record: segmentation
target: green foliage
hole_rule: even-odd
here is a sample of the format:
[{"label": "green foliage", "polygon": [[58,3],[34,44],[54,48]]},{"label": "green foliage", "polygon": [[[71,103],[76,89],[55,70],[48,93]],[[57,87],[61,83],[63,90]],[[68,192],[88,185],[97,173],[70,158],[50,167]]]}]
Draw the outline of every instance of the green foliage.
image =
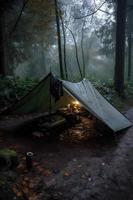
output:
[{"label": "green foliage", "polygon": [[15,81],[15,90],[17,91],[15,91],[18,98],[22,97],[23,96],[28,92],[34,87],[35,87],[35,86],[38,82],[38,80],[36,79],[27,79],[29,78],[25,79],[21,79],[17,78]]},{"label": "green foliage", "polygon": [[124,110],[130,108],[128,107],[133,106],[133,89],[132,91],[133,86],[133,82],[127,82],[125,85],[125,96],[123,97],[119,97],[117,93],[114,88],[113,80],[110,80],[106,82],[102,82],[101,80],[97,80],[92,77],[90,78],[93,84],[104,97],[112,104],[120,110]]},{"label": "green foliage", "polygon": [[125,87],[128,89],[126,91],[128,95],[133,95],[133,82],[132,81],[128,81],[125,83]]},{"label": "green foliage", "polygon": [[15,78],[11,76],[3,77],[1,75],[0,80],[0,106],[1,108],[9,105],[10,104],[11,104],[17,100],[15,99],[18,99],[23,96],[35,86],[38,82],[38,80],[30,79],[18,79],[20,78],[13,79]]},{"label": "green foliage", "polygon": [[[23,13],[22,14],[21,19],[11,39],[9,45],[8,43],[9,61],[11,66],[24,62],[30,58],[36,57],[36,55],[40,54],[40,51],[44,51],[49,48],[49,46],[54,44],[56,35],[55,32],[55,14],[54,1],[52,0],[47,1],[45,0],[30,0],[26,5],[26,6]],[[21,1],[16,5],[14,6],[12,10],[8,13],[6,14],[7,32],[10,32],[10,30],[14,24],[22,6]],[[43,50],[42,48],[43,45]]]},{"label": "green foliage", "polygon": [[113,97],[116,93],[113,86],[113,82],[114,81],[110,80],[107,82],[103,82],[100,80],[96,80],[92,79],[93,84],[98,90],[107,100],[111,102]]},{"label": "green foliage", "polygon": [[107,19],[105,24],[103,25],[97,30],[95,32],[98,38],[100,38],[101,42],[102,42],[103,46],[101,50],[101,52],[107,54],[105,55],[109,55],[113,53],[115,48],[115,29],[116,23],[113,21],[109,19]]},{"label": "green foliage", "polygon": [[12,100],[16,98],[14,90],[15,90],[15,86],[12,78],[10,77],[5,77],[7,78],[1,77],[0,78],[0,106],[3,107],[1,106],[6,106],[8,103],[14,101]]}]

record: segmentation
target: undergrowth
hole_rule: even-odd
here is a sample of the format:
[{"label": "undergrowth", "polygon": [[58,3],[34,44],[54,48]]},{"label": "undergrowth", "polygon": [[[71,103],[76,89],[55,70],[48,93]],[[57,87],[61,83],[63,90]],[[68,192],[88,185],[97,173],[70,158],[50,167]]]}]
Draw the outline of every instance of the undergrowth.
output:
[{"label": "undergrowth", "polygon": [[133,106],[133,82],[126,82],[125,84],[125,88],[124,93],[125,93],[124,97],[120,97],[117,93],[114,88],[113,80],[110,80],[106,82],[103,82],[99,80],[91,79],[91,80],[93,84],[102,95],[112,104],[120,110],[124,110],[131,106]]},{"label": "undergrowth", "polygon": [[35,86],[38,82],[37,80],[29,79],[21,80],[23,79],[17,78],[13,79],[15,78],[11,76],[2,77],[1,75],[0,80],[0,107],[4,107],[9,105],[13,103],[17,100],[21,98],[23,96]]}]

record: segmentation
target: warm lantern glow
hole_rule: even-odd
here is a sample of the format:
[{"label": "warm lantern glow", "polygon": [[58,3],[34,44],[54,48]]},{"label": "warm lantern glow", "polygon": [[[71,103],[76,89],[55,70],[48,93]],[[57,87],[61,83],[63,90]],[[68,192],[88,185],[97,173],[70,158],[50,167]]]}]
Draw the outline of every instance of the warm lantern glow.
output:
[{"label": "warm lantern glow", "polygon": [[73,106],[72,104],[73,109],[75,112],[79,112],[80,108],[80,103],[77,101],[72,102]]},{"label": "warm lantern glow", "polygon": [[68,103],[67,108],[70,109],[71,105],[69,104]]},{"label": "warm lantern glow", "polygon": [[72,101],[73,105],[77,105],[78,107],[79,103],[78,101],[74,101],[73,103]]},{"label": "warm lantern glow", "polygon": [[80,103],[77,101],[72,101],[74,102],[70,102],[72,103],[67,105],[67,110],[70,112],[74,112],[78,113],[80,110]]}]

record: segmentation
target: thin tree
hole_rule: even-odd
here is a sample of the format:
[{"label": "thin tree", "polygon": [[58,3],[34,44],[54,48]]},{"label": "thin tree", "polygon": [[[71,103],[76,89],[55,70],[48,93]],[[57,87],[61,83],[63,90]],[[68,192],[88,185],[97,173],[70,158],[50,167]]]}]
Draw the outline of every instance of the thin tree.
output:
[{"label": "thin tree", "polygon": [[62,55],[61,40],[61,35],[60,26],[60,22],[59,13],[58,4],[57,0],[55,0],[55,7],[56,21],[57,29],[58,43],[58,47],[59,57],[60,71],[60,75],[62,79],[64,79],[63,64],[62,59]]},{"label": "thin tree", "polygon": [[78,50],[77,43],[74,35],[71,29],[66,26],[65,26],[70,32],[73,38],[74,43],[75,47],[75,51],[77,63],[80,75],[83,80],[83,76],[81,68],[79,59]]},{"label": "thin tree", "polygon": [[86,69],[85,62],[84,49],[84,31],[85,21],[84,19],[82,28],[81,41],[81,52],[82,56],[83,68],[83,77],[85,77]]},{"label": "thin tree", "polygon": [[60,15],[61,22],[62,26],[63,38],[64,42],[63,46],[64,58],[64,64],[65,72],[66,80],[68,80],[68,72],[67,68],[66,55],[66,33],[63,19],[62,15]]},{"label": "thin tree", "polygon": [[1,75],[5,75],[6,73],[6,67],[5,64],[6,66],[5,57],[5,51],[4,38],[5,34],[4,33],[4,26],[5,28],[4,23],[4,15],[2,16],[0,16],[0,73]]},{"label": "thin tree", "polygon": [[131,65],[132,57],[131,59],[132,45],[132,39],[131,35],[132,31],[131,29],[132,29],[131,25],[132,15],[132,11],[133,7],[130,7],[128,13],[128,80],[132,79],[131,78]]},{"label": "thin tree", "polygon": [[5,75],[6,75],[7,70],[6,69],[7,65],[6,67],[6,58],[7,60],[6,55],[6,44],[11,37],[15,31],[18,25],[18,23],[19,23],[24,9],[29,0],[24,0],[23,3],[22,7],[20,11],[19,15],[16,20],[14,25],[13,26],[12,30],[9,33],[7,38],[7,35],[5,33],[5,12],[12,7],[12,6],[15,2],[15,0],[10,1],[8,0],[2,0],[0,3],[0,74]]}]

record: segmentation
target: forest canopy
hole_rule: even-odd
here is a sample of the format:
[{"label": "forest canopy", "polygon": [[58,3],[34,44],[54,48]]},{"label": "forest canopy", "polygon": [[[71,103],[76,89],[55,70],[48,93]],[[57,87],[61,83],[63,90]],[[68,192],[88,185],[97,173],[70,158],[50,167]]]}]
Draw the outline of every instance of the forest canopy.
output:
[{"label": "forest canopy", "polygon": [[[64,74],[64,78],[71,80],[80,80],[81,75],[90,78],[96,78],[103,80],[113,79],[114,76],[115,62],[116,32],[116,19],[117,5],[119,1],[108,0],[104,1],[96,0],[79,0],[77,1],[73,0],[69,1],[61,0],[57,0],[57,6],[59,18],[61,50],[62,54],[62,62]],[[4,57],[7,57],[3,62],[5,74],[15,75],[15,77],[26,78],[30,77],[35,78],[40,78],[50,71],[58,75],[60,74],[60,70],[58,52],[58,37],[56,19],[55,0],[46,1],[48,0],[24,0],[26,1],[14,0],[10,1],[6,0],[7,1],[1,1],[1,27],[3,27],[3,35],[1,38],[4,44]],[[130,27],[132,23],[128,16],[132,13],[132,4],[130,0],[126,9],[127,13],[125,48],[125,79],[129,78],[132,79],[133,75],[130,64],[131,63],[132,51],[128,43],[132,43],[130,34],[132,31]]]}]

